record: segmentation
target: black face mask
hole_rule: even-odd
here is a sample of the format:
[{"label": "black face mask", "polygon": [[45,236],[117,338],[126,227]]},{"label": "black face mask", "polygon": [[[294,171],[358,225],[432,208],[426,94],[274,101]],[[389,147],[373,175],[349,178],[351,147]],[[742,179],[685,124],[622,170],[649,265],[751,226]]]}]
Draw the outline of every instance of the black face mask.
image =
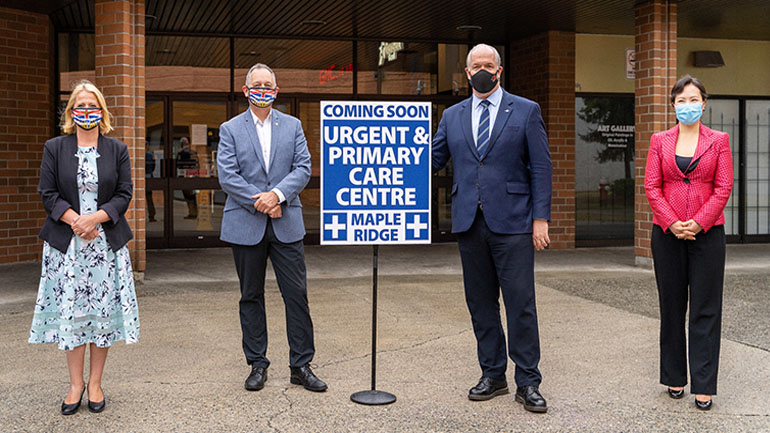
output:
[{"label": "black face mask", "polygon": [[481,68],[478,72],[471,76],[471,87],[479,93],[484,94],[489,93],[498,83],[498,79],[495,74],[493,74]]}]

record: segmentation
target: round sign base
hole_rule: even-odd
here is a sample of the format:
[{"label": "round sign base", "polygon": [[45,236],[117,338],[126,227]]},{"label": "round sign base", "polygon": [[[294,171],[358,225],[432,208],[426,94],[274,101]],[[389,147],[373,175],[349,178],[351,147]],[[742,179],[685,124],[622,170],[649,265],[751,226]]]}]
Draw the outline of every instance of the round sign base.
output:
[{"label": "round sign base", "polygon": [[390,404],[396,401],[396,396],[388,392],[373,390],[367,390],[354,393],[350,397],[353,402],[366,405],[383,405]]}]

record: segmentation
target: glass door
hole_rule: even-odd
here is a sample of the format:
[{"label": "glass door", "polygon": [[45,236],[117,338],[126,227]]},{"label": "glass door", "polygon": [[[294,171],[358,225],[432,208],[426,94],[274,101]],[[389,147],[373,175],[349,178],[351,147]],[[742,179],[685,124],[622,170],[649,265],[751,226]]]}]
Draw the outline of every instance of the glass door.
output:
[{"label": "glass door", "polygon": [[145,162],[147,221],[147,243],[150,248],[204,247],[222,245],[219,236],[225,197],[219,186],[217,174],[216,155],[219,138],[219,126],[228,119],[228,102],[226,96],[207,95],[200,97],[170,96],[148,97],[146,110],[147,128]]}]

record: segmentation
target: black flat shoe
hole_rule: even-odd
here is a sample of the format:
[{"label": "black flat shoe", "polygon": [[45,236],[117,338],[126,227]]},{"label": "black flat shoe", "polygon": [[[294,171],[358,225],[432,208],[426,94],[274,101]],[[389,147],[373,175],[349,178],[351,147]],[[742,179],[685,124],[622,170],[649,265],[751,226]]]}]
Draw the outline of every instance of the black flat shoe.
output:
[{"label": "black flat shoe", "polygon": [[318,378],[312,371],[309,364],[307,364],[301,367],[290,367],[291,374],[290,381],[293,384],[302,385],[306,389],[315,392],[323,392],[327,390],[327,384]]},{"label": "black flat shoe", "polygon": [[534,386],[517,387],[515,400],[518,402],[523,404],[525,410],[537,413],[543,413],[547,412],[547,403],[540,393],[538,387]]},{"label": "black flat shoe", "polygon": [[81,404],[82,398],[85,392],[85,386],[79,399],[76,403],[69,404],[65,403],[66,397],[61,406],[61,411],[62,415],[71,415],[77,412]]},{"label": "black flat shoe", "polygon": [[696,398],[695,401],[695,405],[698,409],[706,411],[711,409],[713,400],[709,400],[704,402],[700,401]]},{"label": "black flat shoe", "polygon": [[258,367],[252,366],[252,370],[245,382],[244,386],[246,390],[253,391],[257,391],[262,389],[267,379],[267,368],[262,367]]},{"label": "black flat shoe", "polygon": [[669,397],[673,398],[674,399],[680,399],[684,397],[684,389],[678,390],[677,391],[673,390],[669,387],[667,390]]},{"label": "black flat shoe", "polygon": [[105,408],[105,404],[106,398],[103,397],[102,401],[98,402],[91,401],[90,398],[90,392],[89,394],[88,407],[89,411],[93,413],[97,413],[102,412]]},{"label": "black flat shoe", "polygon": [[482,377],[476,386],[469,390],[468,398],[473,401],[484,401],[489,400],[499,395],[509,394],[507,382],[505,379],[501,380],[493,379],[489,377]]}]

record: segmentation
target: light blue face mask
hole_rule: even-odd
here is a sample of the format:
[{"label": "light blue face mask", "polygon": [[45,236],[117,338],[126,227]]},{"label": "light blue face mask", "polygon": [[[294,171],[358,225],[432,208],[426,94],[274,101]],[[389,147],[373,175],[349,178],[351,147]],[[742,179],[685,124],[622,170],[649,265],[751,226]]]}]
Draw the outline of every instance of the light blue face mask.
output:
[{"label": "light blue face mask", "polygon": [[683,124],[688,125],[692,125],[696,123],[701,118],[703,111],[703,102],[695,102],[697,103],[681,104],[675,106],[676,114],[677,119]]}]

